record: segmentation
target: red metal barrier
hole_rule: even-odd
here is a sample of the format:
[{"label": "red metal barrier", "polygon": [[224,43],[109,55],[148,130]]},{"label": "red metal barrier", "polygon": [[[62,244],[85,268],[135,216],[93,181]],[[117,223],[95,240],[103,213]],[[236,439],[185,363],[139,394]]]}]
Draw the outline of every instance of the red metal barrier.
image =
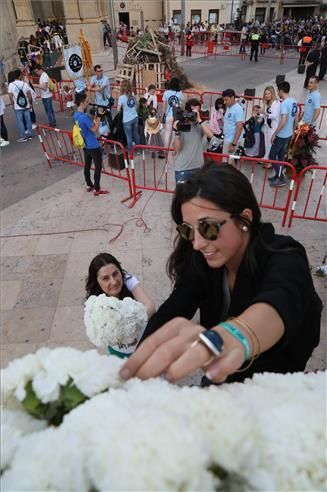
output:
[{"label": "red metal barrier", "polygon": [[[72,139],[72,131],[58,129],[43,125],[38,125],[37,130],[40,142],[47,161],[50,168],[52,167],[52,161],[58,160],[84,168],[84,154],[83,150],[73,146]],[[103,138],[98,140],[103,147],[104,153],[102,173],[112,177],[126,182],[129,190],[129,195],[120,202],[124,202],[135,197],[132,188],[132,182],[128,165],[128,160],[126,151],[121,143]]]},{"label": "red metal barrier", "polygon": [[[292,224],[293,219],[301,219],[327,222],[326,211],[326,200],[324,204],[325,208],[325,215],[321,216],[321,206],[324,193],[326,196],[327,172],[327,166],[308,166],[302,170],[297,180],[295,192],[288,224],[289,228]],[[298,207],[301,207],[302,212],[295,212]],[[317,173],[321,175],[320,179],[316,178]],[[306,180],[307,176],[311,181]]]},{"label": "red metal barrier", "polygon": [[[296,172],[293,165],[286,162],[274,161],[245,157],[238,157],[222,154],[204,152],[204,156],[205,160],[212,160],[220,164],[234,158],[237,166],[248,178],[251,183],[260,207],[280,212],[282,212],[282,226],[285,225],[290,206],[292,193],[296,176]],[[175,181],[173,172],[169,172],[169,168],[173,168],[171,160],[169,157],[174,151],[173,149],[150,146],[138,145],[132,148],[130,154],[130,160],[134,197],[131,207],[135,204],[139,197],[142,190],[157,191],[167,193],[174,193],[175,189]],[[284,188],[273,188],[268,185],[268,170],[263,167],[259,162],[264,162],[277,164],[289,170],[290,178],[289,186]],[[165,159],[159,160],[157,155],[160,151]]]},{"label": "red metal barrier", "polygon": [[[130,163],[132,179],[132,186],[134,195],[134,199],[130,206],[130,208],[135,205],[143,190],[154,191],[169,193],[174,193],[175,189],[175,182],[171,172],[168,175],[168,161],[172,161],[168,157],[173,155],[174,149],[155,146],[139,145],[135,145],[130,152]],[[161,155],[161,160],[159,157]]]},{"label": "red metal barrier", "polygon": [[[247,157],[204,152],[204,160],[214,160],[218,165],[229,160],[234,160],[234,165],[248,177],[258,201],[260,207],[282,213],[282,225],[284,227],[290,208],[294,186],[296,182],[296,189],[292,204],[288,226],[291,226],[293,219],[303,219],[327,222],[327,217],[320,216],[322,199],[326,189],[327,177],[327,166],[310,166],[302,170],[297,180],[294,166],[287,162],[273,161]],[[133,207],[144,190],[174,194],[175,189],[174,173],[168,169],[172,167],[172,156],[175,149],[153,146],[137,145],[132,148],[130,154],[130,167],[129,165],[126,151],[120,142],[102,138],[98,140],[102,144],[105,156],[104,161],[103,173],[117,179],[125,181],[128,186],[129,195],[120,202],[132,200],[128,208]],[[53,160],[58,160],[82,167],[84,166],[84,153],[72,145],[72,131],[62,130],[43,125],[38,125],[37,130],[41,146],[49,166],[51,169]],[[268,185],[268,170],[261,165],[262,162],[276,164],[288,170],[290,179],[288,187],[279,187],[273,188]],[[299,201],[303,208],[302,213],[295,213]],[[304,179],[307,173],[312,173],[310,183]],[[317,172],[325,175],[319,180],[315,179]]]}]

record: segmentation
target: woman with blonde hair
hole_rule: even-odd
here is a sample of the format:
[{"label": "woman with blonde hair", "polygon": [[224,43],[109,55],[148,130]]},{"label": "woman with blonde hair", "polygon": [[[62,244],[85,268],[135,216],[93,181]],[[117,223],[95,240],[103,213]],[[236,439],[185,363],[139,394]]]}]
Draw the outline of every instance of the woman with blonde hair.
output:
[{"label": "woman with blonde hair", "polygon": [[140,138],[138,130],[138,115],[136,105],[136,100],[135,96],[132,91],[132,87],[130,82],[124,79],[121,84],[120,91],[120,95],[118,101],[118,113],[122,108],[123,114],[123,125],[127,141],[128,150],[130,151],[133,145],[133,140],[135,144],[140,144]]},{"label": "woman with blonde hair", "polygon": [[[265,138],[265,154],[264,159],[268,159],[272,143],[271,144],[271,139],[279,123],[280,113],[280,102],[276,94],[275,90],[273,86],[267,86],[264,91],[263,96],[263,107],[261,113],[264,117],[264,124],[262,128]],[[270,167],[270,165],[267,166]]]}]

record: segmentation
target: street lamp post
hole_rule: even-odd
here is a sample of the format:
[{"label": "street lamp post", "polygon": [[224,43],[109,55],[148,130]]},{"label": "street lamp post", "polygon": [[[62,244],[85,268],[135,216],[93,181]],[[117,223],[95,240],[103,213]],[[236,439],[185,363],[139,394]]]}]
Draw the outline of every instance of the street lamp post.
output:
[{"label": "street lamp post", "polygon": [[231,10],[230,23],[233,24],[233,16],[234,4],[234,0],[232,0],[231,6]]},{"label": "street lamp post", "polygon": [[116,69],[118,64],[118,55],[117,44],[116,31],[115,18],[114,5],[113,0],[109,0],[109,9],[111,18],[112,38],[113,59],[114,61],[114,69]]}]

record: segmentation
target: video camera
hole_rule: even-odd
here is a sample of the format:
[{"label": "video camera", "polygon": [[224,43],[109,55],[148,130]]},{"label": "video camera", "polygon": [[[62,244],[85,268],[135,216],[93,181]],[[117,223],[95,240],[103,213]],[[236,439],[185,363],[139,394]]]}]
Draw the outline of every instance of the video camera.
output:
[{"label": "video camera", "polygon": [[91,107],[89,111],[90,116],[95,116],[100,118],[100,119],[105,117],[105,116],[111,112],[111,108],[114,104],[114,99],[110,98],[107,106],[91,103],[89,104]]},{"label": "video camera", "polygon": [[174,106],[173,109],[173,115],[174,121],[178,121],[178,130],[182,132],[189,132],[191,129],[191,124],[197,121],[197,112],[193,111],[185,111],[179,106]]}]

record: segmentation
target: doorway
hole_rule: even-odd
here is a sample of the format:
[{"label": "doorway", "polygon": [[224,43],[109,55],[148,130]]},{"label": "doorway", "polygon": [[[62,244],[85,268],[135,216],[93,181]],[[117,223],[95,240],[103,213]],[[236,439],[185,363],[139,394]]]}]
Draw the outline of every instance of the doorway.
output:
[{"label": "doorway", "polygon": [[121,12],[119,14],[119,23],[123,22],[126,26],[127,24],[128,31],[130,27],[130,22],[129,13]]},{"label": "doorway", "polygon": [[33,15],[36,22],[39,18],[42,22],[50,20],[48,21],[56,20],[62,22],[64,21],[65,17],[63,2],[62,0],[53,0],[49,2],[45,2],[41,0],[32,0],[31,3]]}]

